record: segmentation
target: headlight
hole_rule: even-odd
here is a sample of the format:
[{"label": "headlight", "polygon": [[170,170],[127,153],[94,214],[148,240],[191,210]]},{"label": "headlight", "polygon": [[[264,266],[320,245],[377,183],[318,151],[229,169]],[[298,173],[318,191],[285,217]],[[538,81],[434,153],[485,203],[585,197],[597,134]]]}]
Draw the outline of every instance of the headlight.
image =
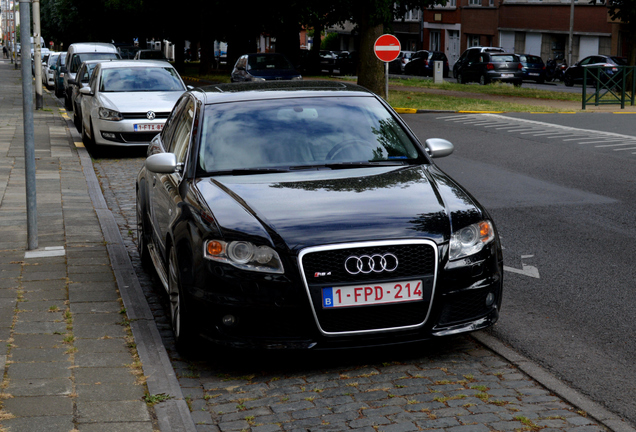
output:
[{"label": "headlight", "polygon": [[488,221],[483,221],[463,228],[451,235],[450,246],[449,259],[454,260],[474,254],[482,250],[484,246],[493,240],[495,236],[492,223]]},{"label": "headlight", "polygon": [[115,121],[119,121],[123,120],[123,117],[121,113],[117,111],[102,107],[98,109],[99,118],[105,120]]},{"label": "headlight", "polygon": [[302,80],[302,76],[295,76],[294,78],[293,76],[291,80],[294,81],[298,80]]},{"label": "headlight", "polygon": [[227,242],[216,240],[205,241],[204,248],[204,257],[211,260],[223,262],[244,270],[268,273],[284,274],[284,270],[279,256],[275,250],[268,246],[257,246],[250,242],[244,241],[239,241]]}]

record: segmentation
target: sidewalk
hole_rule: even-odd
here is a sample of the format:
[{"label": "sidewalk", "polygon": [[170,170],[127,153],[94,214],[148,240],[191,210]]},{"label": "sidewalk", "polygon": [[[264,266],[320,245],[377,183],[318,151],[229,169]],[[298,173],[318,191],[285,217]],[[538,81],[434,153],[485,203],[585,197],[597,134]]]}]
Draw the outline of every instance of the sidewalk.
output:
[{"label": "sidewalk", "polygon": [[[159,361],[146,361],[150,366],[161,363],[161,346],[153,346],[152,328],[154,321],[139,312],[145,303],[134,305],[134,291],[120,294],[115,269],[126,264],[111,262],[117,246],[102,230],[110,211],[98,201],[103,199],[89,156],[75,131],[70,131],[55,98],[45,90],[43,110],[34,111],[37,204],[38,246],[37,251],[26,251],[27,243],[24,144],[20,72],[8,61],[0,61],[0,375],[0,431],[20,432],[119,431],[150,432],[154,430],[194,430],[188,425],[189,416],[181,416],[180,390],[156,384],[156,378],[163,379],[172,368],[152,371],[154,378],[150,378],[143,357],[156,357]],[[161,392],[176,400],[153,407],[144,401],[144,394],[156,395]],[[181,426],[169,425],[174,419],[186,419]],[[145,331],[147,336],[141,346],[137,336]]]}]

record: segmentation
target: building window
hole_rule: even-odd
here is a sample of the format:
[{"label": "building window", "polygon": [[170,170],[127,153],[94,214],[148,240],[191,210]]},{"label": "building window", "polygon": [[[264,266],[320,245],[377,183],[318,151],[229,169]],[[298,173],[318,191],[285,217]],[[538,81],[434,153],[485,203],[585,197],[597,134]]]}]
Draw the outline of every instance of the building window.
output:
[{"label": "building window", "polygon": [[441,41],[441,35],[440,31],[431,31],[430,34],[430,50],[433,51],[440,51]]},{"label": "building window", "polygon": [[494,0],[489,0],[489,6],[494,7],[495,5],[495,4]]},{"label": "building window", "polygon": [[480,46],[480,39],[479,35],[468,35],[468,39],[467,41],[468,47]]},{"label": "building window", "polygon": [[474,6],[481,6],[482,4],[482,0],[469,0],[469,5]]},{"label": "building window", "polygon": [[412,9],[405,14],[404,19],[406,21],[415,21],[417,22],[421,21],[421,16],[422,12],[421,9]]}]

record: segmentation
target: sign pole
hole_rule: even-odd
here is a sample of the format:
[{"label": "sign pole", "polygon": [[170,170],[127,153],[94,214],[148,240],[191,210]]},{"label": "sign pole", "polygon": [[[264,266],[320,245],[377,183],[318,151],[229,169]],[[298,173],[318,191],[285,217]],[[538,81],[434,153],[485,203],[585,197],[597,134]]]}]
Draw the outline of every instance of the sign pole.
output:
[{"label": "sign pole", "polygon": [[377,39],[374,45],[374,52],[379,60],[385,63],[385,99],[388,103],[389,95],[389,63],[398,58],[401,50],[401,45],[399,41],[395,36],[388,34],[384,34]]},{"label": "sign pole", "polygon": [[389,62],[385,62],[385,95],[386,95],[385,99],[388,103],[389,97]]}]

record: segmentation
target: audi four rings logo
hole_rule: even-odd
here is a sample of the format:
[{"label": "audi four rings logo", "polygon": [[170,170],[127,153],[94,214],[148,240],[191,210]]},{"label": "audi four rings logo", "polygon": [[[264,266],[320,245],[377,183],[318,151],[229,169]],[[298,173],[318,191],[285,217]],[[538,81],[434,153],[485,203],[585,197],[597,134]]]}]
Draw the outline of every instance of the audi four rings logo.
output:
[{"label": "audi four rings logo", "polygon": [[149,120],[153,120],[157,117],[156,116],[155,112],[151,111],[148,111],[146,115],[147,119]]},{"label": "audi four rings logo", "polygon": [[364,274],[368,274],[372,272],[379,273],[386,271],[391,272],[397,269],[398,265],[398,259],[393,253],[388,253],[383,255],[377,254],[372,255],[352,256],[348,257],[345,261],[345,268],[348,273],[355,275],[360,273]]}]

